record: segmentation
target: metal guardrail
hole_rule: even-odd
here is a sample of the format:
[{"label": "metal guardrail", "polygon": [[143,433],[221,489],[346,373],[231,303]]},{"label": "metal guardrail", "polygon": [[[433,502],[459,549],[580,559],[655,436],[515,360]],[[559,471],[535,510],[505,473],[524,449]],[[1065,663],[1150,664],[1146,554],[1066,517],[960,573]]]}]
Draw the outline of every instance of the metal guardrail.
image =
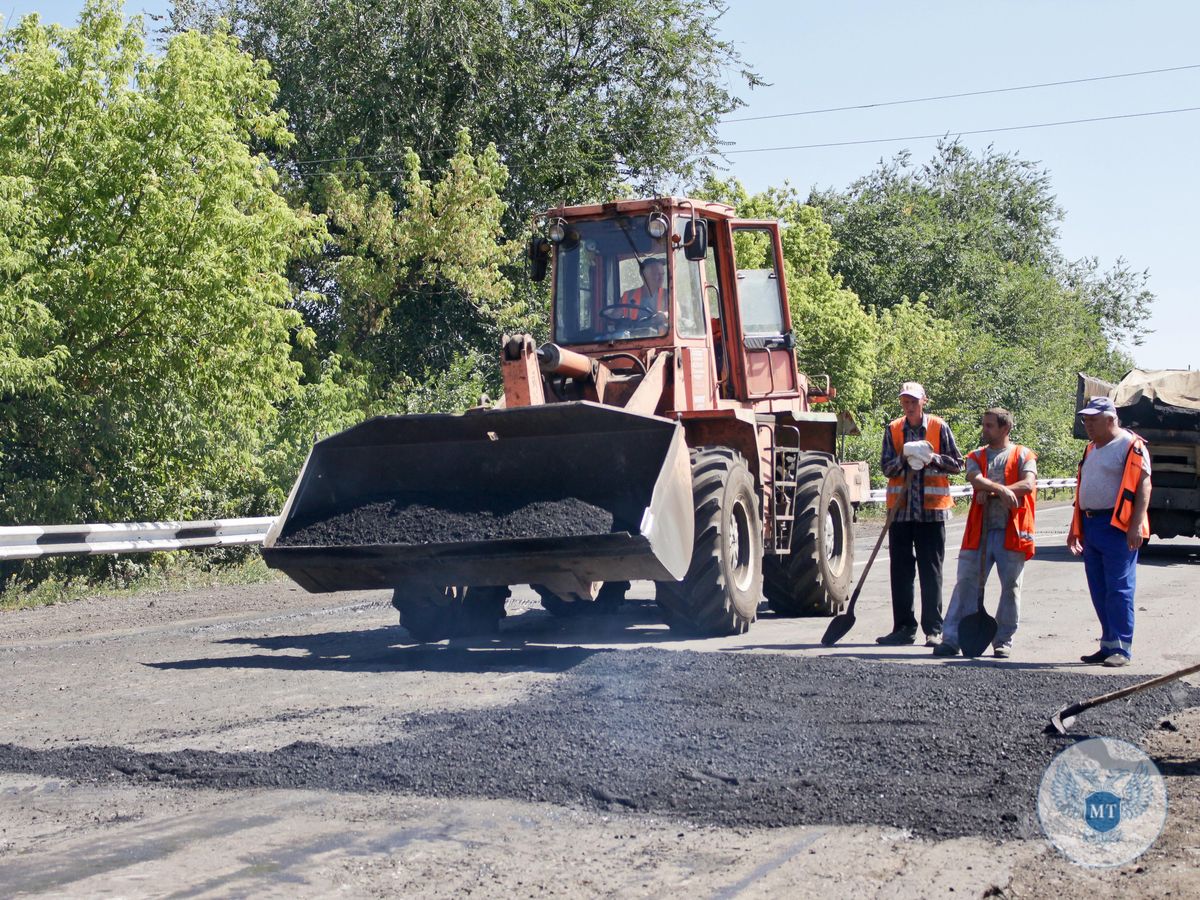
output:
[{"label": "metal guardrail", "polygon": [[0,560],[24,559],[48,556],[80,554],[105,554],[175,550],[211,547],[261,544],[274,520],[274,516],[185,522],[174,521],[139,523],[0,527]]},{"label": "metal guardrail", "polygon": [[[1037,484],[1037,490],[1074,489],[1076,485],[1076,478],[1057,478],[1055,479],[1038,479]],[[871,503],[881,503],[886,501],[886,489],[882,488],[870,491],[867,498],[864,502]],[[973,489],[968,485],[955,485],[950,488],[951,497],[961,497],[971,495]]]},{"label": "metal guardrail", "polygon": [[[131,553],[261,544],[274,521],[274,516],[200,521],[0,527],[0,561],[62,555]],[[1074,488],[1077,482],[1074,478],[1038,479],[1037,490]],[[870,491],[866,503],[880,503],[886,500],[885,488]],[[951,496],[969,496],[971,489],[967,484],[951,487]]]}]

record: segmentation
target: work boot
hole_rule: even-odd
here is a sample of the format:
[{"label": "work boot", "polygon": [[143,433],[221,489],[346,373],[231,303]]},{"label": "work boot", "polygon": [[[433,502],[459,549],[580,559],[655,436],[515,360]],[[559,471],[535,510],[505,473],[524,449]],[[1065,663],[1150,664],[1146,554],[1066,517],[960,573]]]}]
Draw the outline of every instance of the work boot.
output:
[{"label": "work boot", "polygon": [[915,643],[915,630],[898,629],[886,635],[876,638],[876,643],[880,645],[891,646],[911,645]]},{"label": "work boot", "polygon": [[1080,657],[1081,662],[1088,664],[1099,664],[1103,663],[1110,653],[1104,650],[1100,650],[1094,653],[1085,655]]},{"label": "work boot", "polygon": [[1106,667],[1122,667],[1127,666],[1130,662],[1130,658],[1120,653],[1114,653],[1109,655],[1103,660],[1102,665]]},{"label": "work boot", "polygon": [[956,657],[960,652],[960,648],[952,643],[944,641],[933,648],[933,655],[936,657]]}]

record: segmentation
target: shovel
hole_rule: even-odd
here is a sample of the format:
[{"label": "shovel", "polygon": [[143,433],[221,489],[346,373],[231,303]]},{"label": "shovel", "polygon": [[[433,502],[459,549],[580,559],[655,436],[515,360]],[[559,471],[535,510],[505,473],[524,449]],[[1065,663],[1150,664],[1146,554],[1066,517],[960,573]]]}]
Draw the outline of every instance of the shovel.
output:
[{"label": "shovel", "polygon": [[1054,714],[1049,723],[1042,731],[1046,734],[1066,734],[1076,716],[1089,709],[1130,695],[1134,693],[1172,681],[1200,671],[1200,663],[1176,671],[1153,678],[1144,682],[1085,700],[1065,707]]},{"label": "shovel", "polygon": [[881,532],[862,572],[852,595],[846,611],[832,619],[821,639],[821,645],[828,647],[833,646],[852,629],[856,621],[854,610],[868,573],[899,509],[906,504],[912,475],[910,470],[906,475],[904,490],[896,504],[889,509]]},{"label": "shovel", "polygon": [[976,657],[982,655],[995,638],[997,631],[997,622],[985,609],[984,602],[987,544],[987,527],[986,516],[988,499],[985,494],[981,503],[982,523],[979,552],[980,564],[977,610],[963,618],[959,626],[959,644],[965,657]]}]

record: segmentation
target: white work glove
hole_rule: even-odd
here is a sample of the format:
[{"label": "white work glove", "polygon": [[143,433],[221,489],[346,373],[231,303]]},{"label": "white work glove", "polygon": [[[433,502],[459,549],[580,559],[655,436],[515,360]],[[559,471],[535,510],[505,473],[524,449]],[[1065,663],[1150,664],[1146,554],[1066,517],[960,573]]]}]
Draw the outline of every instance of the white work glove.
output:
[{"label": "white work glove", "polygon": [[910,468],[918,472],[932,462],[933,453],[931,444],[926,440],[906,442],[903,446],[903,453]]}]

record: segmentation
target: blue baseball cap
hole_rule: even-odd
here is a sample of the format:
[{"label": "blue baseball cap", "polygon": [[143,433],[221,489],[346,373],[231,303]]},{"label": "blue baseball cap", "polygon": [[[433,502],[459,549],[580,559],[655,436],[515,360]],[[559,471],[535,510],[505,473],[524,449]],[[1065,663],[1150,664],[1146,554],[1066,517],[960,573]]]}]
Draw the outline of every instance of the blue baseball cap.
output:
[{"label": "blue baseball cap", "polygon": [[1091,397],[1085,406],[1077,411],[1077,415],[1088,416],[1104,414],[1114,417],[1118,416],[1115,405],[1112,400],[1107,397],[1101,396]]}]

